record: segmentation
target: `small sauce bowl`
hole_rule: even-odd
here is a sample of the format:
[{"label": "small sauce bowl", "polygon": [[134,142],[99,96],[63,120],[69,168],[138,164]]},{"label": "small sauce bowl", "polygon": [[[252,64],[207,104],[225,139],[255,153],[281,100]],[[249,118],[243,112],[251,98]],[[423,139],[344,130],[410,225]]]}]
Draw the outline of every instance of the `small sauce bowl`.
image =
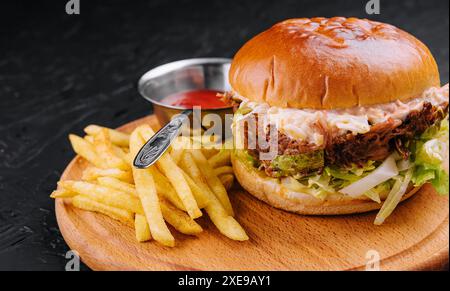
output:
[{"label": "small sauce bowl", "polygon": [[[231,60],[224,58],[197,58],[195,59],[189,59],[173,62],[154,68],[143,75],[138,82],[138,90],[142,96],[153,104],[154,112],[161,126],[167,124],[173,116],[182,113],[186,108],[169,105],[162,102],[165,97],[178,93],[194,90],[199,90],[206,89],[221,92],[230,91],[230,86],[228,80],[228,76]],[[233,111],[232,105],[228,107],[201,109],[202,116],[213,113],[221,117],[223,126],[232,123],[225,118],[231,118]],[[229,129],[224,127],[222,132],[224,137]],[[191,118],[191,127],[193,123]]]}]

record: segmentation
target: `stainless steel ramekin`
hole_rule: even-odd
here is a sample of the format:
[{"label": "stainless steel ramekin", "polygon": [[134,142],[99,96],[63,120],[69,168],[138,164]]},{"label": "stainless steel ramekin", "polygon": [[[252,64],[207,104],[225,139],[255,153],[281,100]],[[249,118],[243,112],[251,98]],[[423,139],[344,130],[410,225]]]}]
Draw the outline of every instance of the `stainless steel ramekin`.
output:
[{"label": "stainless steel ramekin", "polygon": [[[181,113],[185,108],[167,105],[160,102],[163,98],[173,94],[185,91],[201,89],[207,89],[225,92],[231,89],[228,80],[228,74],[231,60],[224,58],[198,58],[183,60],[170,63],[154,68],[143,75],[138,82],[138,88],[141,95],[153,104],[153,110],[157,117],[160,124],[164,125],[169,122],[172,116]],[[207,114],[214,113],[221,116],[223,124],[226,125],[225,114],[233,114],[232,106],[226,108],[210,109],[202,110],[202,117]],[[224,128],[223,134],[228,129]]]}]

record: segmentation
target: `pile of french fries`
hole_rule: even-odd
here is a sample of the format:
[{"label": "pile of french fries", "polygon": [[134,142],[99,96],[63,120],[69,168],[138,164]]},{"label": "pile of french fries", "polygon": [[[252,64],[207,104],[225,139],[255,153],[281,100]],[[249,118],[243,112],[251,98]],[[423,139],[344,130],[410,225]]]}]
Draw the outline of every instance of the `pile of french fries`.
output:
[{"label": "pile of french fries", "polygon": [[94,125],[84,128],[87,135],[83,138],[75,135],[68,136],[75,152],[90,164],[83,172],[81,180],[59,181],[57,190],[50,194],[52,198],[63,198],[71,201],[72,205],[78,208],[103,214],[134,228],[137,241],[144,242],[154,240],[165,246],[175,247],[175,240],[166,223],[183,234],[196,235],[202,232],[202,228],[195,220],[203,215],[202,209],[207,213],[210,219],[222,234],[233,240],[242,241],[249,240],[246,232],[235,219],[232,206],[227,191],[232,187],[234,180],[233,172],[230,163],[230,150],[198,146],[183,147],[187,138],[179,137],[176,143],[154,165],[147,169],[137,169],[132,166],[132,161],[144,143],[155,134],[149,125],[138,126],[130,135],[119,131]]}]

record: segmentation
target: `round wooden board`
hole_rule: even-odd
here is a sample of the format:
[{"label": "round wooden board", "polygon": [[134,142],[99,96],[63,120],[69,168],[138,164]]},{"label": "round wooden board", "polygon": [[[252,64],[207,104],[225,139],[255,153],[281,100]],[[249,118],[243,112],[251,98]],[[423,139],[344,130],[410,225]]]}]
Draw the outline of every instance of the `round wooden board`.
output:
[{"label": "round wooden board", "polygon": [[[204,217],[198,220],[205,231],[196,238],[180,234],[171,229],[176,239],[177,246],[173,248],[164,247],[155,242],[138,243],[135,238],[133,229],[102,215],[74,208],[68,202],[61,199],[56,199],[56,214],[59,226],[64,238],[71,249],[78,251],[83,261],[94,270],[365,270],[368,251],[375,250],[381,255],[381,270],[435,270],[448,268],[449,224],[449,202],[447,197],[440,197],[427,185],[416,195],[400,205],[383,226],[373,226],[374,212],[360,215],[325,217],[307,217],[289,213],[275,209],[257,200],[240,188],[233,190],[230,195],[236,213],[236,217],[246,230],[250,238],[248,242],[235,242],[225,237],[218,232],[208,218]],[[87,163],[76,157],[62,175],[61,180],[79,179]],[[122,131],[129,132],[138,125],[144,123],[157,127],[157,122],[153,115],[120,127]]]}]

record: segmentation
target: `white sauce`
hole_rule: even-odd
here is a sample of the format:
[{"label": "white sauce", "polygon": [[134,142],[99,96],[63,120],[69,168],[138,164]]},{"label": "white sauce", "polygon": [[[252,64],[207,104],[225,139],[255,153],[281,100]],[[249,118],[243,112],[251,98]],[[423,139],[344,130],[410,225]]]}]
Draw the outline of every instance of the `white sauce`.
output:
[{"label": "white sauce", "polygon": [[330,130],[338,135],[347,133],[358,134],[363,134],[369,132],[371,128],[371,124],[375,124],[384,122],[391,118],[395,120],[403,121],[411,111],[422,109],[425,102],[428,102],[435,106],[441,106],[445,103],[449,102],[449,84],[441,88],[432,88],[426,91],[421,97],[413,99],[407,102],[397,101],[391,103],[336,110],[314,110],[304,109],[304,110],[285,108],[273,107],[265,103],[258,103],[249,101],[242,97],[241,107],[248,107],[252,109],[252,113],[257,113],[264,124],[274,124],[282,132],[292,138],[298,140],[302,140],[314,145],[321,146],[324,141],[324,137],[317,129],[319,124],[326,130]]}]

